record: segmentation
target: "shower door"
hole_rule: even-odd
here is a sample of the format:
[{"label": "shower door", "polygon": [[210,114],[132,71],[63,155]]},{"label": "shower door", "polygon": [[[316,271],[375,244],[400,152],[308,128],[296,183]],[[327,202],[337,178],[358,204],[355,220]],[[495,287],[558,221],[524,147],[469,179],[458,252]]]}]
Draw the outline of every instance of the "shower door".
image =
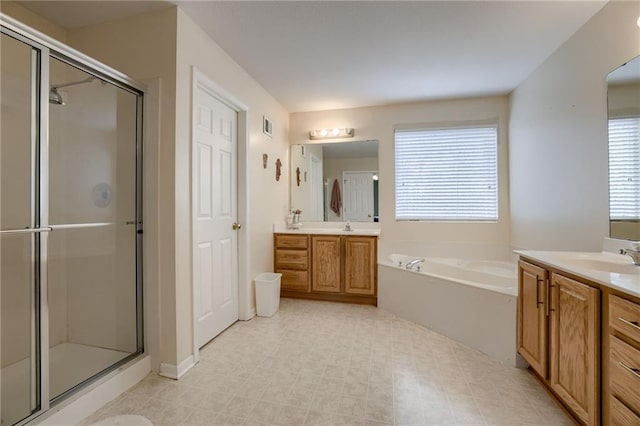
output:
[{"label": "shower door", "polygon": [[138,307],[137,264],[137,202],[136,193],[137,169],[138,95],[92,73],[91,69],[59,57],[51,57],[49,63],[51,92],[49,106],[48,218],[51,229],[48,241],[49,384],[51,400],[60,398],[88,379],[139,351]]},{"label": "shower door", "polygon": [[45,343],[46,333],[42,334],[42,317],[40,308],[44,290],[40,247],[46,242],[46,228],[41,227],[38,164],[40,160],[39,104],[40,67],[43,51],[26,43],[19,35],[2,33],[0,41],[0,88],[1,92],[0,175],[0,315],[1,332],[0,379],[1,384],[0,413],[2,425],[11,425],[43,410],[42,386],[43,364],[47,354],[42,355],[40,349]]},{"label": "shower door", "polygon": [[122,75],[11,22],[6,27],[2,16],[0,75],[1,104],[0,149],[0,414],[2,426],[28,422],[78,390],[143,352],[142,319],[142,294],[141,129],[142,91]]}]

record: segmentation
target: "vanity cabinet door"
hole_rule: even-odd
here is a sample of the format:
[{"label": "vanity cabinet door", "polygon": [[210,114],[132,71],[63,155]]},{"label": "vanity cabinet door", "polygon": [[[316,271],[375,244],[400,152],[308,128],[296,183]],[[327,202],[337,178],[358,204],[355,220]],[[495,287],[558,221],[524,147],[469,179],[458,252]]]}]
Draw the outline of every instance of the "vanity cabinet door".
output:
[{"label": "vanity cabinet door", "polygon": [[547,379],[548,367],[547,349],[548,335],[548,308],[547,304],[548,278],[548,272],[544,269],[523,261],[519,261],[519,284],[517,338],[518,351],[529,363],[534,370],[542,377]]},{"label": "vanity cabinet door", "polygon": [[374,295],[376,290],[377,257],[376,250],[376,237],[345,237],[345,257],[344,261],[345,279],[345,293],[351,294]]},{"label": "vanity cabinet door", "polygon": [[597,425],[599,420],[599,290],[558,274],[553,273],[551,280],[550,319],[550,386],[585,425]]},{"label": "vanity cabinet door", "polygon": [[311,235],[312,277],[312,290],[318,292],[340,293],[341,289],[341,240],[340,236]]}]

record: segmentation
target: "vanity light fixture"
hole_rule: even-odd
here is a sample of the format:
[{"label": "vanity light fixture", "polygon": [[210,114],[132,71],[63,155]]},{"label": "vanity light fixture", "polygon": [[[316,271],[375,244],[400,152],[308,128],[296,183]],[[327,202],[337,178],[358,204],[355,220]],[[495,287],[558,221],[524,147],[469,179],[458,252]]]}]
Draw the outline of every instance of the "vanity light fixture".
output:
[{"label": "vanity light fixture", "polygon": [[312,140],[324,139],[337,138],[350,138],[355,136],[354,128],[334,128],[332,129],[325,129],[313,130],[309,131],[309,139]]}]

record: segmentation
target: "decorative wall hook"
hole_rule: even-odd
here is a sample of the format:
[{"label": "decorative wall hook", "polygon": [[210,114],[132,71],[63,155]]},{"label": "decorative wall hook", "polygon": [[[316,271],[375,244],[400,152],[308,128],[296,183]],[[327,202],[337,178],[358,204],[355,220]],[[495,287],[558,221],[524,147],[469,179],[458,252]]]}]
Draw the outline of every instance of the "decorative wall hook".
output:
[{"label": "decorative wall hook", "polygon": [[281,174],[281,168],[282,164],[280,159],[278,158],[275,163],[276,167],[276,181],[279,181]]}]

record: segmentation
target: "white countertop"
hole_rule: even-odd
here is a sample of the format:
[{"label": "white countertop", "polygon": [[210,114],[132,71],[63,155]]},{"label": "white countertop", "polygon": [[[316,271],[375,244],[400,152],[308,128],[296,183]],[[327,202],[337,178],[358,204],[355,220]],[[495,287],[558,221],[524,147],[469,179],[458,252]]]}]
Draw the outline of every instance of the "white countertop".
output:
[{"label": "white countertop", "polygon": [[640,266],[633,265],[630,256],[603,252],[578,252],[544,251],[516,250],[515,253],[523,257],[538,261],[552,267],[613,289],[621,291],[640,298]]},{"label": "white countertop", "polygon": [[303,234],[326,235],[342,235],[365,236],[380,236],[380,229],[374,229],[358,228],[357,225],[352,225],[352,231],[346,231],[342,228],[310,228],[302,227],[298,229],[288,229],[283,226],[274,225],[274,233],[289,234]]}]

